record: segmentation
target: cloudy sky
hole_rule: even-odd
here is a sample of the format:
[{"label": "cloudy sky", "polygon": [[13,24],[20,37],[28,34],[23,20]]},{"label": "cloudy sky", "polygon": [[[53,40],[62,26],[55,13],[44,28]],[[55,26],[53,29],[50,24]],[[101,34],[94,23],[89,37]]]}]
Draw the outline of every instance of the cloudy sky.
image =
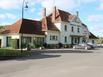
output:
[{"label": "cloudy sky", "polygon": [[[75,15],[77,10],[78,12],[79,10],[79,14],[80,18],[84,24],[85,23],[87,25],[90,31],[98,36],[103,36],[103,0],[26,0],[24,1],[28,4],[29,8],[27,9],[25,9],[24,16],[24,18],[33,19],[41,19],[41,12],[44,7],[48,8],[47,9],[47,14],[49,14],[52,10],[53,6],[57,5],[57,8],[64,10],[71,13]],[[15,22],[19,19],[21,18],[21,14],[22,0],[0,0],[0,24],[2,25],[6,25],[11,24]]]}]

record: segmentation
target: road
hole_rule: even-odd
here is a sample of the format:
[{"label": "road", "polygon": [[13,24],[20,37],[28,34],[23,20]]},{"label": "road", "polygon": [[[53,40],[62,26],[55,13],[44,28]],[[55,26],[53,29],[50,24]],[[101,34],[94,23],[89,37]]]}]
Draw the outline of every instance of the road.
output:
[{"label": "road", "polygon": [[58,50],[55,52],[49,52],[49,49],[48,52],[38,53],[33,54],[33,56],[28,58],[24,58],[11,60],[4,61],[0,61],[0,77],[103,77],[103,49],[101,48],[94,50],[87,51],[91,53],[87,53],[83,51],[83,53],[79,52],[74,52],[72,53],[69,49],[68,51],[62,50],[62,52],[58,52],[60,51]]}]

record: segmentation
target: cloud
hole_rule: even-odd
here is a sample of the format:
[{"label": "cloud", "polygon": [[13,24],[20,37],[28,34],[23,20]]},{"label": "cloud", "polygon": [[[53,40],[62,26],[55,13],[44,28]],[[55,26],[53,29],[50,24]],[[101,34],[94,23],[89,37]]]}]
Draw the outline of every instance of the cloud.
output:
[{"label": "cloud", "polygon": [[4,20],[5,19],[5,15],[4,14],[0,14],[0,20]]},{"label": "cloud", "polygon": [[93,33],[97,35],[102,35],[103,31],[103,27],[102,24],[103,26],[102,20],[103,22],[103,14],[95,14],[88,16],[88,20],[90,24],[91,22],[91,26],[89,26],[89,30]]},{"label": "cloud", "polygon": [[55,5],[56,6],[58,7],[56,8],[62,9],[67,11],[75,8],[79,6],[80,5],[78,5],[76,0],[55,0],[55,3],[54,0],[42,0],[41,2],[41,6],[46,8],[47,9],[47,13],[50,13]]},{"label": "cloud", "polygon": [[13,20],[17,18],[16,15],[10,13],[6,13],[4,14],[0,14],[0,20],[12,19]]},{"label": "cloud", "polygon": [[103,10],[103,4],[102,2],[99,6],[99,9],[102,10]]},{"label": "cloud", "polygon": [[[3,9],[7,10],[12,9],[16,9],[21,8],[22,4],[23,4],[23,0],[0,0],[0,8]],[[25,4],[27,1],[29,5],[30,4],[29,6],[32,7],[30,6],[36,5],[34,4],[38,2],[38,0],[37,1],[31,0],[25,0]]]},{"label": "cloud", "polygon": [[[56,6],[58,7],[56,8],[62,9],[66,11],[70,11],[74,9],[80,10],[78,9],[84,5],[82,4],[87,4],[92,3],[98,1],[96,0],[37,0],[37,3],[38,1],[41,5],[41,6],[46,8],[47,9],[47,13],[50,13],[55,5]],[[97,0],[99,1],[101,0]]]},{"label": "cloud", "polygon": [[91,32],[95,34],[100,36],[103,35],[103,26],[99,24],[95,24],[97,25],[94,25],[90,27],[89,28]]},{"label": "cloud", "polygon": [[103,15],[101,14],[96,14],[88,16],[88,21],[93,22],[102,22],[103,18]]},{"label": "cloud", "polygon": [[11,20],[16,19],[16,15],[10,14],[12,13],[6,13],[5,16],[9,19],[13,19]]},{"label": "cloud", "polygon": [[15,9],[19,7],[22,1],[23,0],[0,0],[0,8],[3,9],[7,9],[5,10],[10,9]]},{"label": "cloud", "polygon": [[100,0],[77,0],[81,3],[87,3],[85,4],[90,3],[95,2]]},{"label": "cloud", "polygon": [[31,8],[30,11],[32,13],[33,13],[37,10],[35,8]]}]

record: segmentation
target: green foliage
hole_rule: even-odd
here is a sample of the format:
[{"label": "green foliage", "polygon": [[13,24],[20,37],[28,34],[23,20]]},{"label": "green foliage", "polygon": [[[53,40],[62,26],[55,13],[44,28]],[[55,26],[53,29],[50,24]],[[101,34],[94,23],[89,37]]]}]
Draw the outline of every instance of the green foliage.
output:
[{"label": "green foliage", "polygon": [[36,48],[42,47],[42,45],[40,44],[36,44],[35,47]]},{"label": "green foliage", "polygon": [[13,57],[19,57],[26,56],[30,56],[30,52],[23,51],[22,54],[20,50],[7,49],[0,49],[0,57],[8,57],[6,56]]},{"label": "green foliage", "polygon": [[0,30],[2,28],[4,28],[4,26],[0,26]]},{"label": "green foliage", "polygon": [[99,39],[97,39],[97,44],[103,44],[103,37],[99,37]]}]

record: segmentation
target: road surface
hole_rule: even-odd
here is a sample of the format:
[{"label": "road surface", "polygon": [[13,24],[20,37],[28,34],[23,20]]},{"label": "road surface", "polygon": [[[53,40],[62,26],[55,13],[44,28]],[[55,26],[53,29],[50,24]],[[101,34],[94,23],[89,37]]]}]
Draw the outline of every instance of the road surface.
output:
[{"label": "road surface", "polygon": [[[45,52],[41,53],[37,53],[33,54],[33,56],[28,58],[24,58],[11,60],[4,61],[0,61],[0,77],[103,77],[103,49],[101,48],[99,48],[95,50],[91,50],[87,52],[87,53],[83,51],[83,53],[79,52],[73,52],[73,53],[69,50],[67,51],[63,50],[61,50],[65,52],[59,52],[59,50],[58,50],[55,52],[49,52],[49,49],[48,52],[50,53]],[[91,53],[88,53],[89,52]]]}]

